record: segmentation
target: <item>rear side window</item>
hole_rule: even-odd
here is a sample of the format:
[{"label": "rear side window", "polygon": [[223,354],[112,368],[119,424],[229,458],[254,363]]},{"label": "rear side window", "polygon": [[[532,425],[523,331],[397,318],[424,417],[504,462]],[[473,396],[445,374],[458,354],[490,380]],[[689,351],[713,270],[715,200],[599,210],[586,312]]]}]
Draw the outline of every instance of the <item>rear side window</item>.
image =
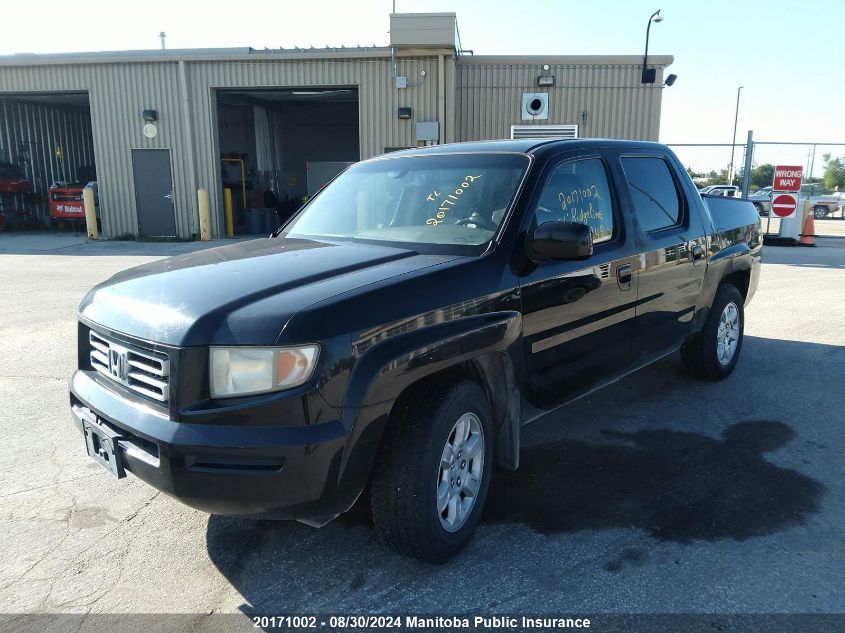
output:
[{"label": "rear side window", "polygon": [[682,219],[680,197],[668,164],[660,157],[622,157],[622,163],[634,203],[635,211],[640,227],[646,232],[654,231],[679,225]]}]

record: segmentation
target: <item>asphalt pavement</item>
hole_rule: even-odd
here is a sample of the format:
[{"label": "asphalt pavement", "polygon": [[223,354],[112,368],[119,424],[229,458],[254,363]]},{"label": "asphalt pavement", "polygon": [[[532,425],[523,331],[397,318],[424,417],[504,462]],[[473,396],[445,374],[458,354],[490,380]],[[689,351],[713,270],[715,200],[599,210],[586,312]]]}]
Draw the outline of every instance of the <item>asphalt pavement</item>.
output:
[{"label": "asphalt pavement", "polygon": [[84,441],[70,421],[66,383],[76,364],[75,309],[85,290],[122,269],[171,254],[210,245],[97,242],[41,237],[15,242],[15,236],[0,235],[0,542],[0,612],[93,613],[329,612],[816,613],[845,613],[845,397],[845,239],[820,239],[818,248],[766,248],[760,289],[747,310],[746,338],[738,368],[729,379],[713,385],[684,376],[675,355],[525,427],[521,470],[494,475],[484,522],[467,549],[447,565],[433,566],[397,556],[378,544],[363,507],[319,530],[296,523],[241,520],[207,515],[184,506],[130,476],[118,482],[85,455]]}]

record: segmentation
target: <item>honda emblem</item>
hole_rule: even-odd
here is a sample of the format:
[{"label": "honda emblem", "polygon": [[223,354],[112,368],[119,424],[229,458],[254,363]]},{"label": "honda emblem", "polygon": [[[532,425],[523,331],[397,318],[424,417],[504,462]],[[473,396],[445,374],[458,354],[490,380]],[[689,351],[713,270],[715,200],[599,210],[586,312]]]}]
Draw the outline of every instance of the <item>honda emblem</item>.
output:
[{"label": "honda emblem", "polygon": [[109,363],[109,370],[112,377],[121,382],[126,382],[128,375],[127,349],[115,346],[110,346]]}]

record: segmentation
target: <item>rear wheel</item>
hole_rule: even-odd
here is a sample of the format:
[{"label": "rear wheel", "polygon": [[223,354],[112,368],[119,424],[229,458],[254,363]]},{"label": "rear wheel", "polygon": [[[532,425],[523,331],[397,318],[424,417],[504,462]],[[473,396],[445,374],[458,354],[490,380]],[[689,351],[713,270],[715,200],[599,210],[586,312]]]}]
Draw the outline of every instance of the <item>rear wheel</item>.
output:
[{"label": "rear wheel", "polygon": [[493,439],[490,406],[485,392],[475,383],[468,380],[456,383],[446,380],[435,380],[425,384],[398,404],[399,410],[391,418],[374,467],[371,488],[371,503],[375,528],[382,542],[400,553],[435,563],[445,562],[461,549],[470,539],[480,519],[491,476]]},{"label": "rear wheel", "polygon": [[815,207],[814,210],[814,214],[816,219],[823,219],[827,216],[826,211],[823,207]]},{"label": "rear wheel", "polygon": [[687,370],[694,376],[714,381],[723,379],[732,373],[738,361],[744,336],[744,315],[742,295],[735,286],[726,283],[720,286],[716,294],[708,317],[702,330],[688,341],[681,350]]}]

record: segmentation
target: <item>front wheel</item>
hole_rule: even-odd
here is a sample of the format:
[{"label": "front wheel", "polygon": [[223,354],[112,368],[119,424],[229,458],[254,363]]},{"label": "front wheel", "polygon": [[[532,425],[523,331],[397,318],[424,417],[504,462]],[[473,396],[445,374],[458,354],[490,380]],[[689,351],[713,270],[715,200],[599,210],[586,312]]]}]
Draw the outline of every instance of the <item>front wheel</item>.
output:
[{"label": "front wheel", "polygon": [[825,209],[821,207],[816,207],[814,210],[814,214],[816,219],[823,219],[825,218],[827,214]]},{"label": "front wheel", "polygon": [[455,383],[447,380],[433,380],[402,399],[390,419],[374,468],[371,486],[371,503],[375,528],[382,542],[402,554],[437,563],[446,562],[469,541],[480,519],[491,478],[493,438],[490,407],[486,394],[476,383],[468,380]]},{"label": "front wheel", "polygon": [[742,295],[735,286],[725,283],[719,287],[704,327],[685,344],[681,351],[687,370],[696,377],[714,381],[723,379],[732,373],[738,361],[744,336],[744,315]]}]

